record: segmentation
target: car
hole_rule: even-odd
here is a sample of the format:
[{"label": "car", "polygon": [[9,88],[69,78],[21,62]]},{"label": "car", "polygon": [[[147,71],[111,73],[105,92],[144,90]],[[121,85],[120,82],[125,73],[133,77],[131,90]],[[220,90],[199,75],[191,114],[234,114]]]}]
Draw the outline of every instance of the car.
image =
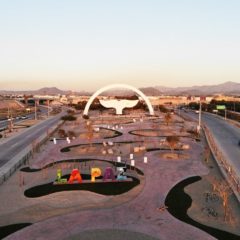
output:
[{"label": "car", "polygon": [[195,110],[195,113],[198,114],[199,112],[199,110]]},{"label": "car", "polygon": [[27,119],[29,117],[25,116],[21,116],[21,119]]}]

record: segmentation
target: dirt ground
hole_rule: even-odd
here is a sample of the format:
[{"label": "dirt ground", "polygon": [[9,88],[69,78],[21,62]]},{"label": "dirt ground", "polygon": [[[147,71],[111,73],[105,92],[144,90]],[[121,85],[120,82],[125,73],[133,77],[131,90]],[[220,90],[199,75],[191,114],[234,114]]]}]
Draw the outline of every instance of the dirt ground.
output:
[{"label": "dirt ground", "polygon": [[[188,211],[189,216],[195,220],[201,223],[220,229],[234,233],[240,236],[240,210],[239,203],[233,193],[229,196],[229,204],[231,216],[226,222],[224,219],[224,210],[221,198],[216,198],[216,200],[206,199],[206,193],[213,193],[213,188],[212,184],[215,178],[220,181],[224,181],[224,177],[223,177],[217,164],[212,155],[211,154],[207,163],[203,158],[202,160],[203,164],[207,166],[209,170],[209,175],[201,176],[202,180],[191,185],[184,190],[193,198],[193,203],[191,207]],[[216,218],[212,215],[208,216],[208,213],[203,209],[207,207],[215,210],[217,214]]]}]

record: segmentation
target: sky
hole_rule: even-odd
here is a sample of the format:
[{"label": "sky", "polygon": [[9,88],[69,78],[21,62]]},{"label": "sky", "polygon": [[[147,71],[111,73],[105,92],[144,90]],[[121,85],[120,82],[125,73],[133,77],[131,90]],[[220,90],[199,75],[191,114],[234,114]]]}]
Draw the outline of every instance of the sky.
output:
[{"label": "sky", "polygon": [[128,84],[136,87],[159,86],[176,87],[185,86],[219,84],[228,81],[240,82],[240,0],[123,0],[119,1],[115,0],[14,0],[8,1],[0,0],[0,90],[24,90],[37,89],[43,87],[57,87],[61,89],[78,91],[83,90],[92,91],[109,84],[119,83]]}]

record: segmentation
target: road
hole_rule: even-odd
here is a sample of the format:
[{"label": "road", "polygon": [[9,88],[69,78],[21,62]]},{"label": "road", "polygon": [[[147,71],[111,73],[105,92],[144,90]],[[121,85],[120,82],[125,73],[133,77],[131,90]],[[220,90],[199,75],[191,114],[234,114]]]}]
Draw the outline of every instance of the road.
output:
[{"label": "road", "polygon": [[56,124],[65,113],[66,112],[63,112],[59,114],[36,125],[31,127],[24,132],[19,135],[0,145],[0,167],[1,167],[10,160],[17,154],[22,150],[29,145],[51,127]]},{"label": "road", "polygon": [[[220,148],[221,151],[227,159],[229,163],[233,166],[239,177],[240,175],[240,147],[238,143],[240,139],[240,128],[229,123],[222,118],[218,116],[211,114],[202,112],[202,121],[209,129],[214,137],[216,142]],[[186,114],[192,117],[197,120],[198,118],[198,114],[191,112],[185,113],[181,112],[181,114]]]},{"label": "road", "polygon": [[[8,120],[4,120],[0,121],[0,129],[6,129],[8,125]],[[41,111],[41,115],[45,115],[47,114],[47,110],[48,111],[46,106],[39,106],[39,107]],[[35,113],[29,113],[31,114],[26,114],[27,118],[30,119],[34,119],[35,117]],[[13,119],[13,124],[17,123],[22,121],[22,119]]]}]

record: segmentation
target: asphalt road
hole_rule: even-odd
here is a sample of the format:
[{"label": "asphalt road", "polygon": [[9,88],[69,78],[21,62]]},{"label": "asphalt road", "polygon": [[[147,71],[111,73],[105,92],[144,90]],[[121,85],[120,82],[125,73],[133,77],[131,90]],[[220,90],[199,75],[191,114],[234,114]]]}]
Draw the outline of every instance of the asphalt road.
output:
[{"label": "asphalt road", "polygon": [[[0,129],[6,129],[8,125],[8,120],[2,120],[4,121],[0,121]],[[34,114],[27,114],[26,117],[27,115],[27,119],[33,119],[34,118]],[[13,124],[23,121],[22,119],[13,119]]]},{"label": "asphalt road", "polygon": [[[7,128],[8,124],[8,120],[3,120],[1,121],[0,122],[0,129],[4,129]],[[41,111],[41,115],[46,115],[47,113],[47,107],[45,106],[39,106],[39,107]],[[34,119],[35,117],[35,113],[32,113],[24,115],[27,116],[28,119]],[[22,121],[22,119],[14,119],[13,122],[14,124]]]},{"label": "asphalt road", "polygon": [[[238,143],[240,140],[240,128],[229,123],[227,121],[220,117],[215,115],[206,113],[202,113],[202,120],[204,124],[208,127],[214,137],[216,142],[220,148],[221,151],[227,159],[231,166],[232,165],[235,169],[239,176],[240,174],[240,145],[239,147]],[[198,119],[198,114],[191,112],[185,113],[181,112],[181,114],[186,114],[196,119]]]},{"label": "asphalt road", "polygon": [[31,144],[32,144],[33,141],[39,137],[51,127],[56,124],[65,113],[66,112],[63,112],[59,114],[36,125],[31,127],[19,135],[0,145],[0,167],[1,167],[10,160],[17,154],[26,147]]}]

